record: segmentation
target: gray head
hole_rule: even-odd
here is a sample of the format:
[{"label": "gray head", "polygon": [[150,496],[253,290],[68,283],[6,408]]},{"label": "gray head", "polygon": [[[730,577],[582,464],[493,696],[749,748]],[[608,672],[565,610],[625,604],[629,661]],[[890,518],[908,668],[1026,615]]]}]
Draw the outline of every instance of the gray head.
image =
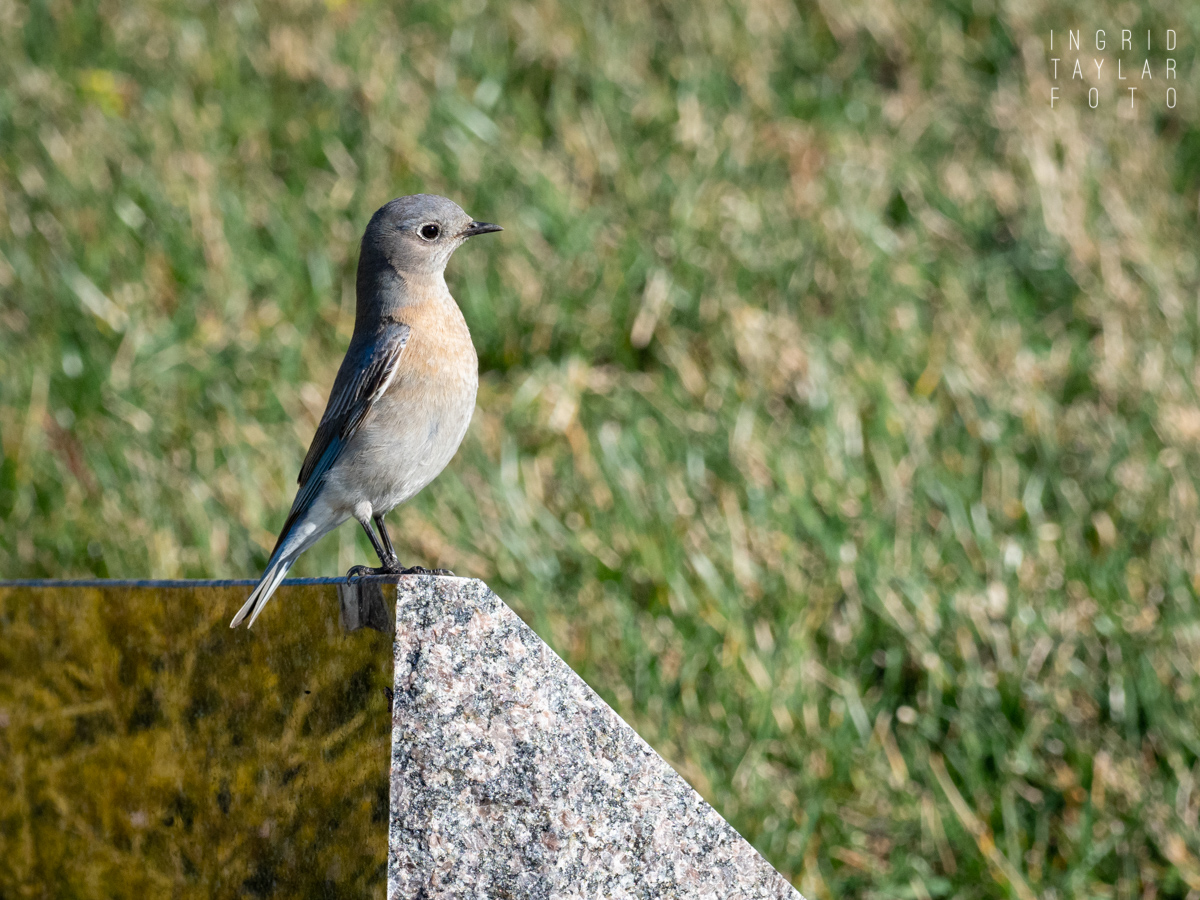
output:
[{"label": "gray head", "polygon": [[436,195],[416,194],[395,199],[380,208],[372,217],[363,236],[359,276],[360,284],[364,276],[363,267],[376,270],[388,266],[404,277],[419,277],[443,273],[452,253],[471,236],[502,230],[499,226],[474,220],[452,201]]}]

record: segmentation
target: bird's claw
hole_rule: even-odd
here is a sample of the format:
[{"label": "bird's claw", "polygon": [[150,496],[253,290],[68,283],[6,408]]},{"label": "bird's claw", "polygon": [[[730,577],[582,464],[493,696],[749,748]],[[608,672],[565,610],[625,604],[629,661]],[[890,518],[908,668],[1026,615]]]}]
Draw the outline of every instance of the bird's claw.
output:
[{"label": "bird's claw", "polygon": [[455,574],[450,570],[442,568],[434,569],[430,569],[419,566],[414,566],[400,570],[400,574],[432,575],[439,576],[452,576]]},{"label": "bird's claw", "polygon": [[385,566],[374,568],[363,565],[356,565],[347,572],[346,578],[348,582],[352,582],[358,579],[369,576],[395,574],[404,574],[397,564],[391,567]]},{"label": "bird's claw", "polygon": [[357,565],[348,570],[346,577],[348,583],[364,577],[379,575],[418,575],[455,576],[452,571],[444,568],[432,569],[420,566],[402,567],[397,563],[392,565],[374,568],[363,565]]}]

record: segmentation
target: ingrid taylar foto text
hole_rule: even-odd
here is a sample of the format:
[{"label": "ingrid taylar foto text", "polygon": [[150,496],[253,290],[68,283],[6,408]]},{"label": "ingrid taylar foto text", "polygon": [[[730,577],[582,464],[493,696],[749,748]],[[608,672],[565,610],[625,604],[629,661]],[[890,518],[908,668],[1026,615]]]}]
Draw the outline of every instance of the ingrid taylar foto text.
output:
[{"label": "ingrid taylar foto text", "polygon": [[[1050,62],[1051,68],[1050,106],[1055,108],[1071,96],[1073,83],[1078,82],[1078,98],[1085,99],[1090,109],[1099,109],[1103,102],[1124,103],[1134,110],[1139,100],[1161,100],[1168,109],[1174,109],[1178,101],[1176,86],[1172,82],[1178,81],[1176,57],[1154,57],[1159,52],[1174,53],[1178,48],[1178,35],[1172,28],[1157,36],[1150,30],[1145,32],[1144,41],[1129,29],[1120,29],[1119,55],[1113,58],[1101,55],[1114,41],[1103,28],[1096,30],[1090,42],[1083,38],[1083,29],[1067,30],[1065,46],[1061,34],[1050,31]],[[1089,49],[1095,52],[1090,60],[1085,56]],[[1066,55],[1054,56],[1056,50]]]}]

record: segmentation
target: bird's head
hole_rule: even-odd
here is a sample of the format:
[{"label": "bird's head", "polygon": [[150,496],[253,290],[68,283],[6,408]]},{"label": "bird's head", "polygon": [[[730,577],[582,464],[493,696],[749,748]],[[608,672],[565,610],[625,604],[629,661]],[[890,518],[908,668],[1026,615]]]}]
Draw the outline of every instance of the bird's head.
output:
[{"label": "bird's head", "polygon": [[363,238],[363,257],[380,256],[403,276],[425,276],[443,273],[452,253],[470,237],[502,230],[500,226],[474,220],[450,199],[434,195],[418,194],[398,198],[381,207],[370,220]]}]

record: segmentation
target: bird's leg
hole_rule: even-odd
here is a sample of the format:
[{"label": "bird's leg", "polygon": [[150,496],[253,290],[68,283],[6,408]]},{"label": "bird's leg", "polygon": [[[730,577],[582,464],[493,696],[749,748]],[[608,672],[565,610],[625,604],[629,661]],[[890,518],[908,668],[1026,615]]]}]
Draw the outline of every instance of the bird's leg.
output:
[{"label": "bird's leg", "polygon": [[370,526],[370,520],[362,519],[360,523],[367,534],[376,553],[381,563],[379,569],[361,565],[352,567],[347,574],[348,580],[370,575],[395,574],[405,574],[400,565],[385,528],[383,528],[382,517],[376,517],[375,521],[379,525],[383,538],[383,545]]},{"label": "bird's leg", "polygon": [[418,566],[399,568],[398,558],[391,543],[389,534],[384,523],[383,514],[379,514],[374,519],[384,545],[392,560],[396,562],[401,574],[415,574],[454,575],[449,569],[429,569]]},{"label": "bird's leg", "polygon": [[399,568],[397,557],[391,545],[390,539],[384,531],[381,544],[369,522],[363,520],[362,526],[366,532],[379,559],[383,570],[392,571]]},{"label": "bird's leg", "polygon": [[398,557],[391,542],[389,533],[384,522],[384,515],[381,513],[374,516],[373,520],[378,532],[387,556],[387,560],[392,564],[399,568]]},{"label": "bird's leg", "polygon": [[439,575],[452,576],[453,572],[447,569],[429,569],[421,566],[401,567],[384,522],[382,513],[372,518],[379,532],[378,539],[367,521],[360,522],[367,533],[382,564],[380,568],[372,568],[365,566],[355,566],[347,574],[348,580],[368,575],[397,574]]}]

